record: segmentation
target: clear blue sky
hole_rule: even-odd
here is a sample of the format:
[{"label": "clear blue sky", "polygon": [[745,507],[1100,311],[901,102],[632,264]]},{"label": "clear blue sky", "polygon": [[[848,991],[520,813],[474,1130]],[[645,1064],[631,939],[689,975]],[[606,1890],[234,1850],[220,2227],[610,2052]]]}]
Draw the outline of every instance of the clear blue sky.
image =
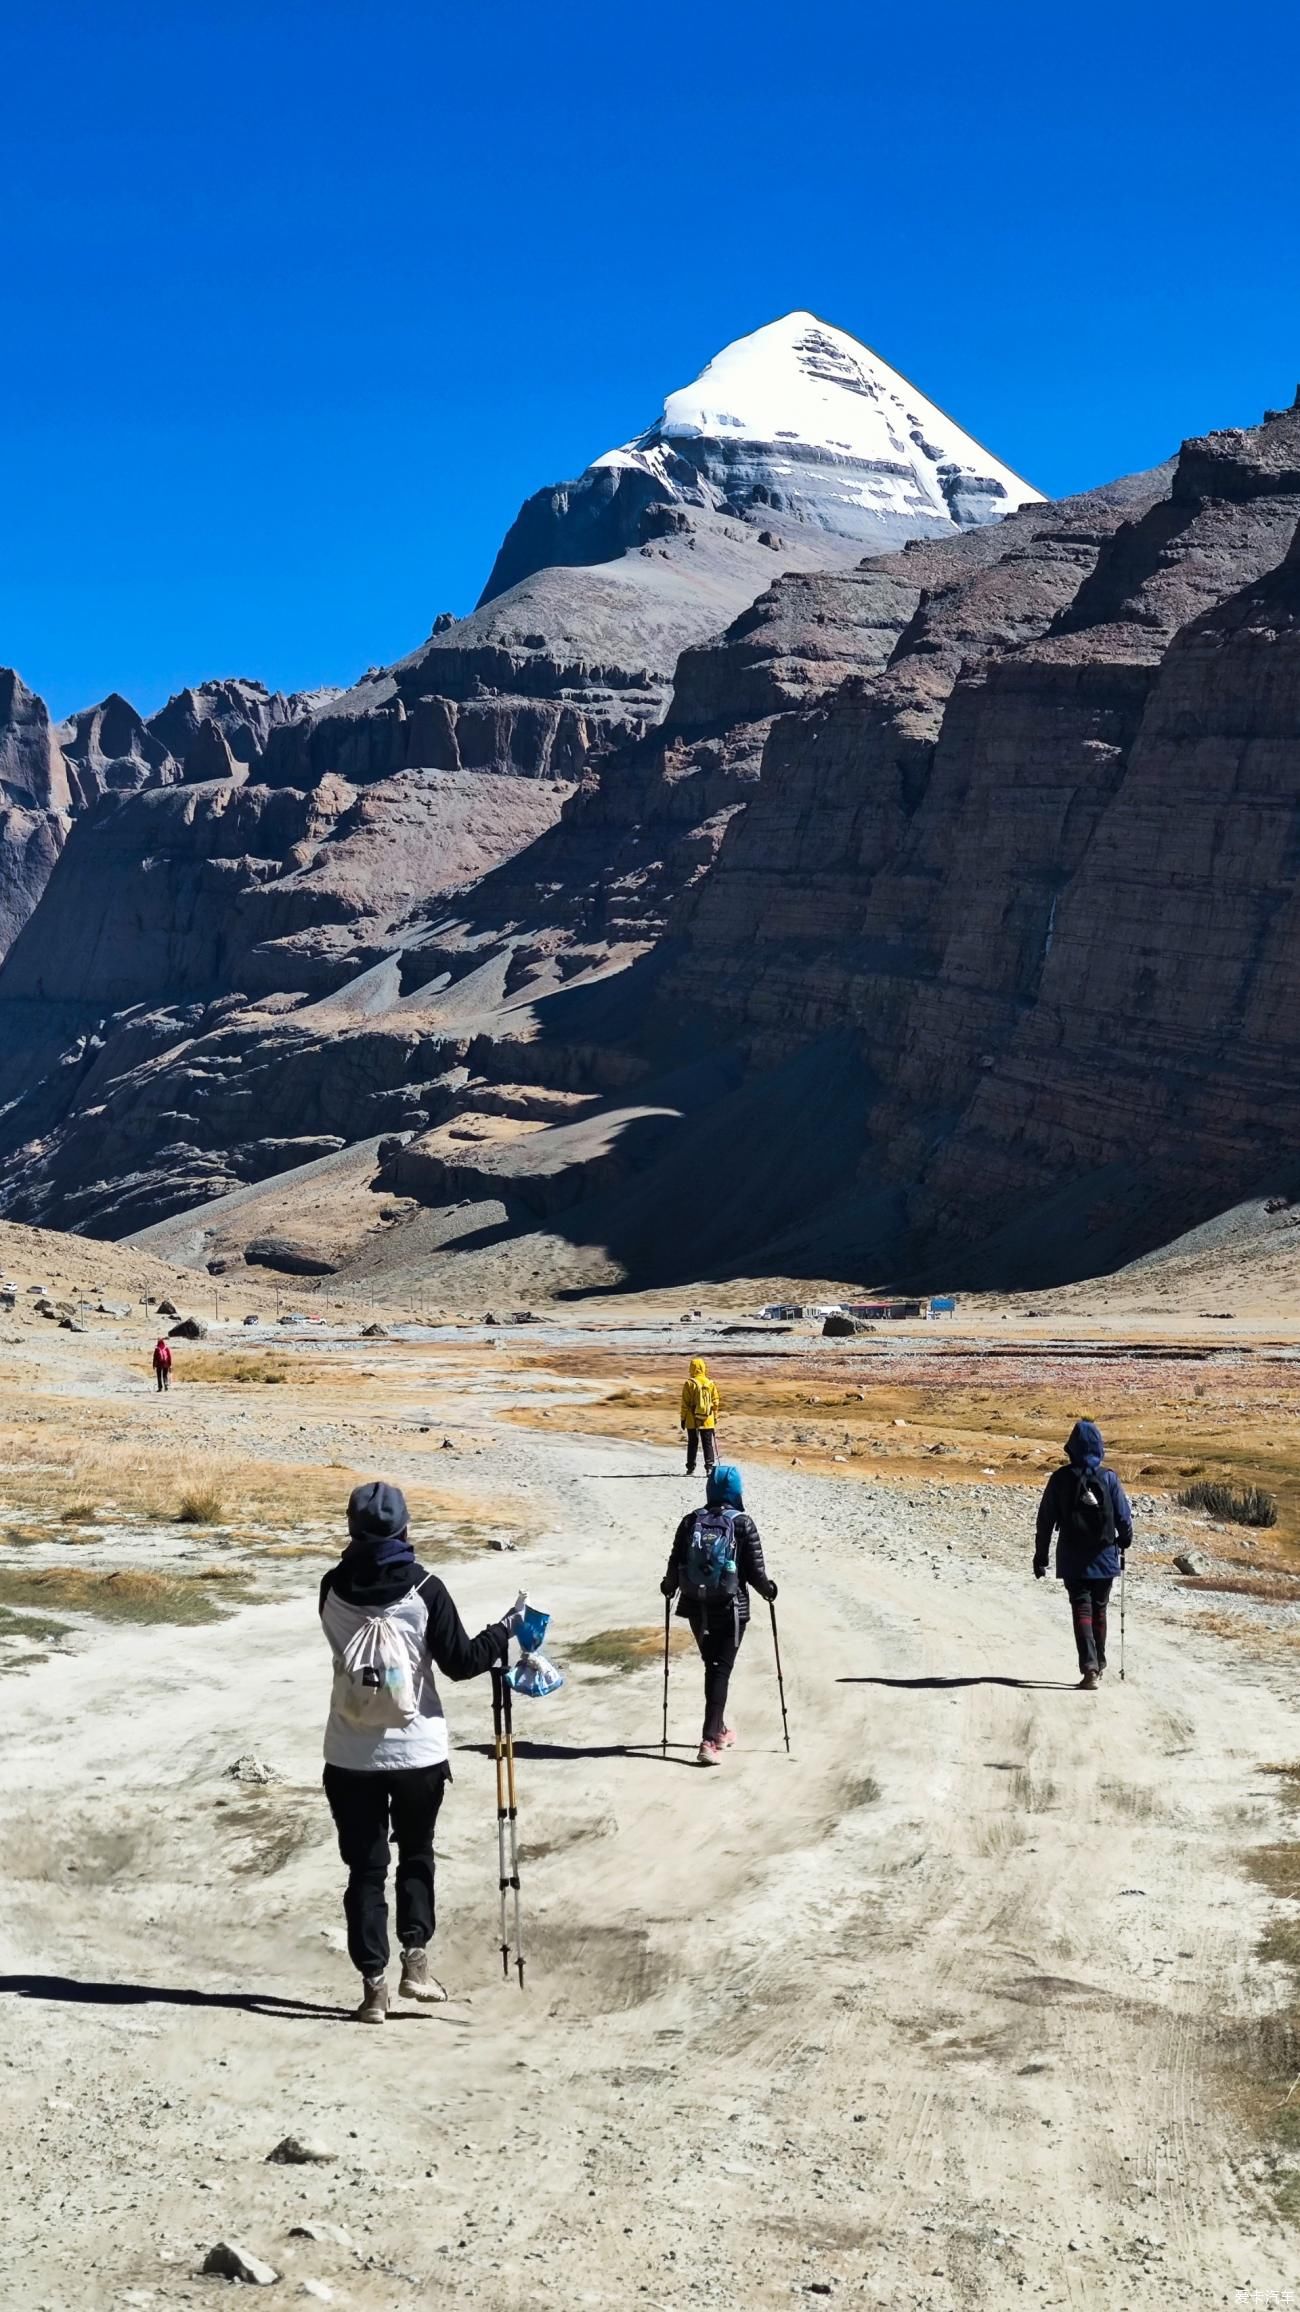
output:
[{"label": "clear blue sky", "polygon": [[1095,0],[1071,9],[956,0],[883,8],[868,0],[695,0],[628,9],[615,0],[422,0],[0,1],[2,305],[0,651],[61,713],[117,687],[148,710],[182,682],[239,671],[287,688],[345,679],[414,645],[440,609],[470,607],[520,498],[636,430],[723,342],[799,305],[859,335],[1038,486],[1054,494],[1155,461],[1185,435],[1290,401],[1300,370],[1294,131],[1300,33],[1295,12]]}]

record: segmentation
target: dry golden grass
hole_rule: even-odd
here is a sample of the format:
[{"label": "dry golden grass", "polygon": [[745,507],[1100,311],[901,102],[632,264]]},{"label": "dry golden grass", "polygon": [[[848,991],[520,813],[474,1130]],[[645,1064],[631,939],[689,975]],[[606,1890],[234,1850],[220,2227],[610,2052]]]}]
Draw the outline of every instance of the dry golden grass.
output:
[{"label": "dry golden grass", "polygon": [[214,1525],[223,1522],[224,1502],[220,1491],[213,1485],[189,1488],[181,1494],[175,1513],[177,1522],[185,1524]]},{"label": "dry golden grass", "polygon": [[[1257,1569],[1294,1562],[1300,1542],[1300,1367],[1259,1356],[1231,1365],[1186,1364],[1175,1357],[1078,1359],[1023,1348],[983,1357],[965,1343],[937,1344],[880,1358],[867,1350],[818,1350],[790,1361],[721,1353],[709,1360],[725,1399],[718,1438],[724,1457],[903,1482],[994,1480],[1027,1484],[1044,1482],[1076,1417],[1094,1417],[1103,1429],[1111,1462],[1134,1490],[1175,1494],[1193,1477],[1242,1489],[1261,1485],[1278,1497],[1278,1526],[1259,1533],[1248,1562]],[[510,1411],[505,1417],[529,1427],[571,1427],[664,1445],[675,1443],[685,1358],[630,1358],[628,1350],[591,1347],[523,1359],[534,1373],[590,1386],[595,1401],[576,1406],[570,1393]],[[1224,1538],[1219,1555],[1238,1549]]]},{"label": "dry golden grass", "polygon": [[116,1622],[196,1624],[218,1620],[250,1597],[247,1586],[222,1568],[205,1568],[195,1573],[155,1573],[134,1569],[111,1571],[65,1565],[24,1571],[0,1568],[0,1607],[56,1607]]},{"label": "dry golden grass", "polygon": [[10,1606],[0,1606],[0,1639],[19,1640],[26,1642],[55,1642],[67,1635],[70,1627],[68,1623],[37,1610],[16,1610]]},{"label": "dry golden grass", "polygon": [[[1266,2152],[1275,2162],[1273,2184],[1279,2215],[1300,2221],[1300,2179],[1291,2161],[1300,2148],[1300,2007],[1294,2003],[1281,2011],[1228,2027],[1221,2033],[1230,2057],[1229,2089],[1244,2118],[1261,2139]],[[1273,1898],[1275,1909],[1257,1944],[1261,1960],[1290,1970],[1294,1990],[1300,1990],[1300,1841],[1286,1840],[1249,1850],[1243,1860],[1249,1875]],[[1300,1764],[1267,1765],[1262,1771],[1278,1778],[1284,1804],[1300,1806]]]},{"label": "dry golden grass", "polygon": [[[595,1633],[567,1648],[565,1660],[626,1673],[663,1660],[664,1636],[662,1624],[613,1628]],[[670,1655],[693,1651],[693,1640],[688,1629],[679,1622],[673,1622],[670,1633]]]},{"label": "dry golden grass", "polygon": [[258,1385],[266,1386],[299,1384],[309,1388],[333,1377],[325,1362],[310,1362],[299,1356],[273,1350],[233,1348],[228,1350],[198,1348],[186,1350],[178,1343],[173,1377],[188,1383],[243,1386]]},{"label": "dry golden grass", "polygon": [[1251,1850],[1247,1858],[1247,1865],[1251,1875],[1274,1896],[1300,1902],[1300,1842],[1287,1841]]},{"label": "dry golden grass", "polygon": [[324,1469],[318,1465],[199,1452],[181,1456],[163,1446],[101,1443],[88,1453],[81,1438],[62,1437],[49,1425],[0,1437],[0,1498],[25,1521],[37,1515],[62,1523],[146,1523],[213,1522],[225,1514],[246,1524],[283,1528],[285,1524],[331,1520],[342,1525],[348,1492],[357,1480],[355,1472]]},{"label": "dry golden grass", "polygon": [[1279,1568],[1266,1573],[1223,1576],[1205,1576],[1181,1577],[1179,1586],[1195,1594],[1218,1594],[1245,1597],[1267,1603],[1300,1604],[1300,1576]]}]

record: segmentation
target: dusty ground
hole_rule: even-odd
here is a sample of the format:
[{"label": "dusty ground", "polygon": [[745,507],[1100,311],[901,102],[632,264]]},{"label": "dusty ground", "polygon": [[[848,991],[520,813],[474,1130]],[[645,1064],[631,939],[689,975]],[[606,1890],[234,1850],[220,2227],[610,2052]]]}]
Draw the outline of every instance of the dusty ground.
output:
[{"label": "dusty ground", "polygon": [[[778,1579],[794,1756],[783,1754],[768,1627],[757,1617],[733,1689],[743,1746],[716,1776],[694,1769],[698,1671],[674,1657],[670,1756],[659,1758],[658,1580],[674,1520],[690,1501],[668,1412],[637,1393],[672,1385],[664,1338],[281,1344],[279,1379],[232,1377],[243,1342],[205,1344],[160,1403],[140,1369],[138,1326],[79,1338],[29,1326],[0,1353],[0,1605],[30,1636],[0,1627],[6,1742],[0,1801],[0,2148],[9,2177],[0,2301],[34,2311],[221,2301],[227,2283],[195,2276],[214,2240],[239,2238],[281,2272],[278,2294],[386,2311],[409,2303],[781,2306],[808,2296],[886,2307],[1286,2305],[1297,2293],[1286,2085],[1295,2074],[1292,1866],[1284,1766],[1300,1760],[1291,1602],[1189,1591],[1169,1570],[1180,1527],[1158,1471],[1134,1478],[1147,1546],[1129,1581],[1127,1682],[1077,1695],[1063,1599],[1027,1577],[1029,1514],[1072,1375],[1024,1378],[979,1403],[956,1336],[949,1376],[895,1372],[853,1405],[772,1401],[758,1362],[734,1365],[732,1445],[756,1455],[749,1493]],[[500,1611],[521,1579],[552,1608],[564,1693],[518,1710],[529,1986],[502,1983],[495,1943],[495,1830],[486,1689],[449,1694],[456,1780],[443,1819],[438,1967],[456,1995],[447,2009],[362,2035],[342,2019],[355,1985],[341,1953],[339,1868],[318,1783],[328,1663],[314,1622],[314,1585],[353,1474],[384,1471],[407,1486],[471,1625]],[[1208,1461],[1246,1420],[1269,1424],[1285,1474],[1289,1377],[1254,1364],[1198,1365],[1177,1454]],[[796,1340],[771,1387],[795,1399],[849,1397],[863,1369]],[[1115,1367],[1090,1371],[1090,1411],[1138,1434],[1178,1402],[1130,1395]],[[130,1573],[167,1589],[108,1618],[87,1579]],[[266,2163],[287,2131],[319,2135],[337,2156],[318,2168]],[[601,1667],[607,1630],[651,1631],[644,1667]],[[154,1619],[186,1582],[221,1619]],[[285,1779],[248,1788],[225,1770],[252,1751]],[[1188,1526],[1228,1566],[1241,1535]],[[1284,1532],[1261,1541],[1281,1582],[1293,1560]],[[205,1524],[180,1519],[184,1491],[208,1495]]]}]

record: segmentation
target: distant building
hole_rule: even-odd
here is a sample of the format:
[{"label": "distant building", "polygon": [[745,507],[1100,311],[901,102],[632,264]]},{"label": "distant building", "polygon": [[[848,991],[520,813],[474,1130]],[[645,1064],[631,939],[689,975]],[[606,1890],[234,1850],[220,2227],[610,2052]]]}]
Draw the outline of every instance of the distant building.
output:
[{"label": "distant building", "polygon": [[759,1312],[762,1319],[773,1320],[823,1319],[829,1315],[843,1313],[843,1304],[767,1304]]}]

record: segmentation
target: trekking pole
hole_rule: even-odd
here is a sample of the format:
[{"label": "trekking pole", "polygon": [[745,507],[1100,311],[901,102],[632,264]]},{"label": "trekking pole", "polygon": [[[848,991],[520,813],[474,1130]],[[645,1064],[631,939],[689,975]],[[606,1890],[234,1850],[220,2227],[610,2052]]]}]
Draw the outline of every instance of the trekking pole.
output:
[{"label": "trekking pole", "polygon": [[768,1599],[771,1622],[785,1747],[786,1753],[790,1755],[790,1743],[779,1642],[774,1600]]},{"label": "trekking pole", "polygon": [[507,1822],[504,1737],[503,1674],[501,1667],[495,1664],[491,1670],[497,1805],[500,1921],[500,1946],[503,1963],[503,1974],[508,1980],[510,1964],[510,1948],[507,1929],[507,1895],[509,1883],[506,1852]]},{"label": "trekking pole", "polygon": [[512,1721],[512,1690],[503,1671],[501,1682],[504,1713],[504,1728],[511,1874],[510,1883],[513,1890],[513,1916],[515,1957],[519,1986],[523,1991],[525,1962],[523,1953],[515,1774]]},{"label": "trekking pole", "polygon": [[1125,1682],[1125,1645],[1126,1555],[1121,1553],[1120,1598],[1120,1626],[1121,1636],[1120,1659],[1120,1681]]},{"label": "trekking pole", "polygon": [[663,1680],[663,1712],[661,1754],[666,1760],[668,1741],[668,1714],[671,1614],[671,1599],[666,1597],[664,1608],[664,1657]]}]

